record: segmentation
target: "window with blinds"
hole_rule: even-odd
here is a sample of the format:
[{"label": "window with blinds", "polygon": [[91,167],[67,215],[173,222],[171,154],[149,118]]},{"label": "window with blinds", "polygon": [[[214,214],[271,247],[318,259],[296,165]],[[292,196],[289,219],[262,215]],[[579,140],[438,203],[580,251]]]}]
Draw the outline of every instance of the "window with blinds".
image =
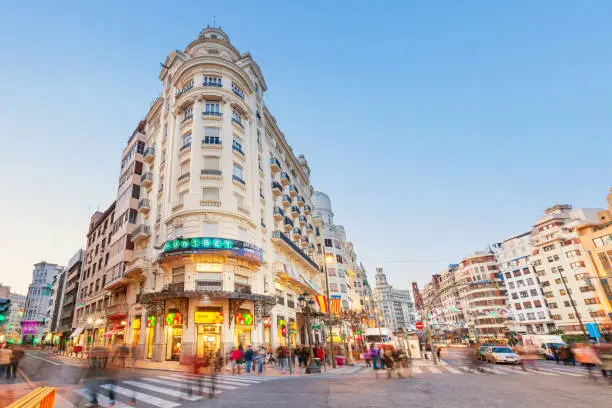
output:
[{"label": "window with blinds", "polygon": [[181,283],[185,281],[185,267],[178,267],[172,269],[172,283]]},{"label": "window with blinds", "polygon": [[217,156],[205,156],[204,159],[204,169],[209,170],[219,170],[220,168],[220,158]]},{"label": "window with blinds", "polygon": [[206,201],[219,201],[219,189],[217,188],[203,188],[203,194],[202,199]]}]

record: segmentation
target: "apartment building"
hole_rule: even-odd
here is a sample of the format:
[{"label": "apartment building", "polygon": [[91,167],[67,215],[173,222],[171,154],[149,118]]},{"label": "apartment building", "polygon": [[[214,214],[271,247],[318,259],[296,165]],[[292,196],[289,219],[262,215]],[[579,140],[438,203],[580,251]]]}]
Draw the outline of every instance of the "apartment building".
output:
[{"label": "apartment building", "polygon": [[377,267],[375,277],[376,284],[373,295],[375,304],[378,312],[378,320],[385,325],[383,326],[400,332],[404,329],[412,329],[416,321],[416,316],[410,290],[402,290],[393,288],[388,282],[386,275],[381,267]]},{"label": "apartment building", "polygon": [[64,293],[60,308],[58,319],[59,319],[58,330],[62,335],[63,341],[68,341],[73,333],[75,328],[73,324],[75,310],[78,293],[80,276],[84,253],[82,249],[79,249],[70,259],[66,267]]},{"label": "apartment building", "polygon": [[555,325],[552,319],[540,284],[540,280],[531,267],[531,255],[532,251],[531,240],[531,232],[527,232],[506,239],[501,244],[501,248],[496,254],[499,270],[507,292],[508,324],[510,331],[520,334],[543,334],[555,329]]},{"label": "apartment building", "polygon": [[601,301],[607,297],[601,290],[601,286],[597,285],[597,272],[591,269],[587,254],[582,246],[578,231],[582,226],[597,224],[600,220],[601,209],[575,209],[568,205],[556,205],[545,210],[544,215],[537,220],[531,232],[533,249],[531,259],[533,270],[539,279],[552,318],[556,327],[569,334],[582,334],[587,323],[604,324],[609,323],[605,304]]},{"label": "apartment building", "polygon": [[137,286],[136,304],[127,309],[127,342],[138,345],[140,356],[155,361],[183,361],[195,353],[201,356],[212,351],[250,344],[274,346],[307,340],[305,321],[296,299],[305,292],[311,296],[324,293],[324,280],[319,266],[313,259],[314,254],[310,170],[306,157],[295,155],[262,98],[267,86],[260,68],[249,53],[240,53],[221,29],[208,27],[182,51],[176,50],[168,55],[159,75],[163,88],[161,96],[151,105],[137,139],[144,142],[144,159],[135,228],[130,235],[134,248],[124,273]]},{"label": "apartment building", "polygon": [[612,329],[609,324],[612,319],[612,187],[607,197],[608,209],[598,212],[598,221],[593,224],[585,224],[576,228],[583,248],[587,255],[587,266],[589,267],[590,273],[587,281],[597,288],[598,293],[602,296],[592,299],[597,304],[603,304],[606,308],[607,319],[601,316],[596,316],[595,319],[600,326],[598,330],[610,332]]},{"label": "apartment building", "polygon": [[24,314],[21,322],[22,334],[22,340],[27,343],[43,340],[43,334],[49,331],[51,324],[51,320],[52,316],[49,303],[52,299],[52,293],[54,278],[63,268],[56,264],[48,263],[43,261],[34,265],[32,282],[29,286],[24,307]]},{"label": "apartment building", "polygon": [[97,211],[91,216],[87,238],[87,244],[84,255],[84,259],[79,280],[73,324],[76,331],[71,335],[73,344],[88,348],[98,345],[105,345],[106,318],[105,310],[109,302],[109,294],[104,288],[106,284],[106,269],[109,263],[112,231],[115,220],[115,201],[103,212]]},{"label": "apartment building", "polygon": [[506,308],[506,290],[501,279],[494,252],[500,248],[497,243],[486,251],[477,252],[463,259],[459,264],[455,273],[458,284],[462,307],[469,329],[471,338],[480,342],[491,340],[504,340],[506,336],[507,313]]}]

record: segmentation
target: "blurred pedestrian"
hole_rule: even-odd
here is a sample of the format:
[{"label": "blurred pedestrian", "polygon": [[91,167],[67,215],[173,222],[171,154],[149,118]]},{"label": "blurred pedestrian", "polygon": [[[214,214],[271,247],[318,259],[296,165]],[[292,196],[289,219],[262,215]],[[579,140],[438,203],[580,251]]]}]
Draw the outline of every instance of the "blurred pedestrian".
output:
[{"label": "blurred pedestrian", "polygon": [[250,374],[253,361],[254,353],[254,352],[251,345],[249,345],[245,353],[244,352],[245,369],[247,374]]},{"label": "blurred pedestrian", "polygon": [[601,363],[596,353],[592,344],[588,343],[581,348],[580,353],[580,357],[582,366],[586,367],[588,371],[588,378],[596,382],[597,379],[592,370],[597,365]]},{"label": "blurred pedestrian", "polygon": [[5,346],[0,351],[0,378],[5,377],[8,379],[10,375],[11,362],[12,356],[12,350],[11,350]]},{"label": "blurred pedestrian", "polygon": [[254,353],[253,360],[254,368],[253,366],[253,371],[257,370],[257,374],[260,375],[262,374],[266,351],[262,346],[258,351]]},{"label": "blurred pedestrian", "polygon": [[369,351],[370,357],[372,361],[374,371],[378,369],[378,351],[375,347],[373,343],[372,343]]},{"label": "blurred pedestrian", "polygon": [[367,367],[371,367],[371,359],[369,351],[367,348],[368,347],[364,347],[362,354],[362,358],[365,360],[366,366]]},{"label": "blurred pedestrian", "polygon": [[608,384],[612,385],[612,345],[608,344],[601,344],[598,351],[600,362],[600,367],[603,377],[608,380]]},{"label": "blurred pedestrian", "polygon": [[552,347],[552,349],[553,357],[557,364],[560,364],[560,359],[558,353],[558,348],[556,347]]},{"label": "blurred pedestrian", "polygon": [[12,351],[10,363],[10,368],[12,375],[12,380],[16,379],[19,362],[24,355],[25,353],[22,347],[20,346],[12,346],[11,349]]}]

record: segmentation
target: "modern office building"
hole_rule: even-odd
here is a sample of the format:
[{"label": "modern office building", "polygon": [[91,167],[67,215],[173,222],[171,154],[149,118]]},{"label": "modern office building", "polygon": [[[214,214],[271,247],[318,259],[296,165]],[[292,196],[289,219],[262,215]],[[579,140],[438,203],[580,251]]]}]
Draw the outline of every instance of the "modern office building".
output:
[{"label": "modern office building", "polygon": [[539,278],[535,274],[531,266],[531,255],[532,251],[531,240],[531,232],[527,232],[509,238],[503,241],[500,249],[496,254],[501,279],[503,280],[507,293],[508,327],[510,331],[519,334],[545,334],[555,329],[555,325],[550,315],[545,297],[544,297]]}]

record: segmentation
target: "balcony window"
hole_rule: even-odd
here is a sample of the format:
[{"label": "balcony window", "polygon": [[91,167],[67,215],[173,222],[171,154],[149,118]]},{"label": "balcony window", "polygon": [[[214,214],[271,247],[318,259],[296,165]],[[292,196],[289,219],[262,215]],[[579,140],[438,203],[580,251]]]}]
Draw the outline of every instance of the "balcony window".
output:
[{"label": "balcony window", "polygon": [[185,109],[183,113],[183,121],[188,121],[186,120],[192,119],[193,115],[193,108],[191,107],[189,107]]},{"label": "balcony window", "polygon": [[220,197],[219,190],[218,188],[203,188],[203,194],[202,199],[206,201],[219,201]]},{"label": "balcony window", "polygon": [[215,172],[219,172],[220,168],[220,157],[216,156],[205,156],[204,159],[204,170],[206,170],[206,173],[210,174],[214,174]]},{"label": "balcony window", "polygon": [[241,127],[243,126],[242,123],[242,116],[237,110],[233,109],[232,112],[232,121]]},{"label": "balcony window", "polygon": [[232,83],[232,91],[238,96],[242,99],[244,99],[244,92],[234,83]]},{"label": "balcony window", "polygon": [[209,76],[204,76],[203,81],[203,86],[220,87],[222,87],[222,79],[221,77]]},{"label": "balcony window", "polygon": [[237,136],[235,134],[233,138],[233,142],[232,146],[233,150],[238,152],[243,155],[244,155],[244,153],[242,149],[242,144],[239,138],[235,137]]},{"label": "balcony window", "polygon": [[189,191],[181,191],[178,196],[178,200],[179,204],[183,204],[185,201],[186,196],[187,198],[188,192]]},{"label": "balcony window", "polygon": [[240,181],[244,183],[243,174],[243,168],[240,166],[234,163],[233,166],[233,170],[232,174],[234,179],[237,179],[237,181]]},{"label": "balcony window", "polygon": [[284,296],[282,291],[277,290],[276,293],[276,304],[283,305],[285,305],[285,301]]},{"label": "balcony window", "polygon": [[183,135],[183,140],[182,149],[186,148],[191,146],[192,137],[191,133],[186,133],[188,134]]},{"label": "balcony window", "polygon": [[219,116],[221,115],[220,104],[215,102],[207,102],[205,105],[205,109],[203,113],[203,115],[208,116]]},{"label": "balcony window", "polygon": [[222,289],[222,274],[217,272],[209,272],[206,271],[202,272],[198,272],[196,276],[196,290],[205,291],[214,291]]}]

